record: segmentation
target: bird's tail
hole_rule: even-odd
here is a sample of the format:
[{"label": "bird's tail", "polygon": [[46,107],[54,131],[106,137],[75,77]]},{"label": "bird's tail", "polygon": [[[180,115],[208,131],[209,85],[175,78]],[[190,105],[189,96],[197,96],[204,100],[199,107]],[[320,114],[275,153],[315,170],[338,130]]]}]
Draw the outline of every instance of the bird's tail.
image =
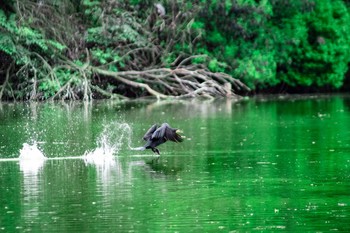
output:
[{"label": "bird's tail", "polygon": [[142,146],[143,147],[138,147],[134,148],[132,147],[128,147],[132,150],[138,150],[139,151],[147,149],[146,148]]}]

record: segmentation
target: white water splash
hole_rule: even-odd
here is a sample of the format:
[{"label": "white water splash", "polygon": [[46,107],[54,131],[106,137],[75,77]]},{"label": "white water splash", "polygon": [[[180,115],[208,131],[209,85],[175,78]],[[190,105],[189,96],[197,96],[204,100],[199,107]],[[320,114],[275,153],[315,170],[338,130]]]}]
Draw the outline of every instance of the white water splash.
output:
[{"label": "white water splash", "polygon": [[115,165],[115,155],[118,155],[120,150],[122,147],[125,140],[129,146],[130,145],[131,139],[131,127],[126,123],[122,123],[114,122],[104,126],[104,128],[97,142],[98,147],[91,151],[86,151],[83,156],[84,160],[87,164],[94,164],[100,166],[111,166]]},{"label": "white water splash", "polygon": [[140,151],[145,150],[145,147],[141,146],[142,147],[131,147],[129,144],[129,148],[132,150]]},{"label": "white water splash", "polygon": [[[73,157],[74,158],[82,158],[86,164],[92,164],[105,169],[116,166],[115,156],[118,155],[123,146],[128,146],[130,149],[131,138],[132,132],[131,128],[128,123],[124,123],[115,122],[105,125],[97,141],[97,147],[93,150],[85,152],[83,156],[79,157]],[[45,160],[48,159],[38,147],[36,142],[34,142],[33,145],[27,143],[23,143],[23,147],[20,151],[19,159],[21,171],[28,172],[33,174],[37,174],[39,170],[44,164]],[[58,159],[67,159],[71,157],[61,157]],[[50,159],[56,159],[55,157]]]},{"label": "white water splash", "polygon": [[115,164],[114,155],[114,150],[109,147],[99,147],[91,151],[87,151],[84,153],[83,158],[86,164],[93,164],[99,166],[112,166]]},{"label": "white water splash", "polygon": [[44,154],[40,151],[35,141],[33,145],[26,144],[28,143],[23,143],[23,147],[20,151],[19,159],[20,169],[23,172],[27,174],[37,174],[39,170],[43,167],[45,160],[47,159]]},{"label": "white water splash", "polygon": [[20,149],[20,154],[19,159],[22,160],[44,160],[46,159],[45,155],[41,152],[37,146],[37,144],[35,143],[32,145],[26,144],[28,143],[23,143],[23,146],[21,150]]},{"label": "white water splash", "polygon": [[[86,151],[83,156],[82,156],[86,165],[94,165],[96,168],[97,176],[101,182],[101,186],[105,192],[108,188],[108,185],[114,177],[118,177],[118,181],[115,182],[121,182],[123,179],[123,169],[118,157],[120,150],[125,146],[125,143],[130,144],[131,138],[131,127],[126,123],[121,123],[116,122],[105,125],[103,130],[100,135],[97,141],[97,148],[91,151]],[[118,175],[114,176],[116,172]]]}]

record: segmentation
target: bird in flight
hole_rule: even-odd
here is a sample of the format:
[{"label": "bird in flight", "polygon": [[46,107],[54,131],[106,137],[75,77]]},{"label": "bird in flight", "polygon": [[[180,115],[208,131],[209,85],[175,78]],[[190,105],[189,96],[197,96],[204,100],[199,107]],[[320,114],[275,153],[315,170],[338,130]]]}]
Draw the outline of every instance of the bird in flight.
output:
[{"label": "bird in flight", "polygon": [[159,128],[157,124],[153,125],[146,133],[143,137],[143,139],[147,142],[144,146],[139,149],[143,150],[146,149],[150,149],[155,153],[160,154],[160,150],[156,147],[164,143],[169,140],[175,142],[182,142],[183,138],[178,134],[179,130],[175,128],[171,128],[169,124],[165,123],[163,123]]}]

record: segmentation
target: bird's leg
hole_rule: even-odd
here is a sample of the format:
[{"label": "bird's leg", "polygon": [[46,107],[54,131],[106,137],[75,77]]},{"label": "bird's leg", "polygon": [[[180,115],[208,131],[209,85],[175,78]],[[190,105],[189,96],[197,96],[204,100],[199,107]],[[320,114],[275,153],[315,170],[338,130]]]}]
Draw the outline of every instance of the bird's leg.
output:
[{"label": "bird's leg", "polygon": [[153,152],[158,154],[159,156],[160,154],[160,153],[159,149],[155,148],[152,148],[152,150]]}]

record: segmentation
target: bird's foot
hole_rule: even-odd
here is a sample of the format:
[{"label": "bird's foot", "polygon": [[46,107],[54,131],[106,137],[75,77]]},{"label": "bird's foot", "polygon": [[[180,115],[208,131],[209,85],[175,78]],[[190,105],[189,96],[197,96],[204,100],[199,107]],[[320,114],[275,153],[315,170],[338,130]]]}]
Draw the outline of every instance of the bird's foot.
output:
[{"label": "bird's foot", "polygon": [[159,149],[155,148],[152,148],[152,151],[157,154],[160,155],[160,153]]}]

